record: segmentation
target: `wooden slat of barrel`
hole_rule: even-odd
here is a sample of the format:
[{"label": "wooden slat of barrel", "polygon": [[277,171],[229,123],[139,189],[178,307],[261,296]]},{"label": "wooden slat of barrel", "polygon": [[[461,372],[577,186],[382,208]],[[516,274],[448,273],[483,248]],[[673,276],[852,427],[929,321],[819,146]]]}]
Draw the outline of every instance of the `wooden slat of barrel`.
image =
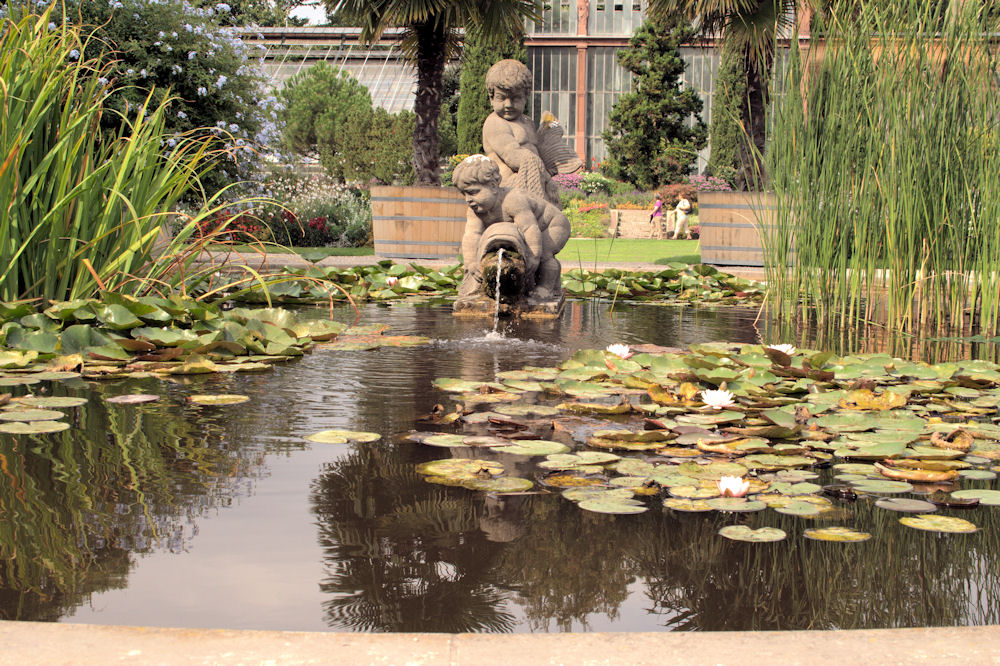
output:
[{"label": "wooden slat of barrel", "polygon": [[378,186],[371,189],[373,233],[375,240],[375,255],[388,258],[436,259],[453,260],[459,256],[465,224],[467,205],[457,189],[452,188],[413,186]]},{"label": "wooden slat of barrel", "polygon": [[765,266],[759,230],[761,224],[767,226],[773,224],[775,212],[773,196],[767,193],[749,192],[703,192],[699,194],[698,210],[701,258],[702,263],[717,265]]}]

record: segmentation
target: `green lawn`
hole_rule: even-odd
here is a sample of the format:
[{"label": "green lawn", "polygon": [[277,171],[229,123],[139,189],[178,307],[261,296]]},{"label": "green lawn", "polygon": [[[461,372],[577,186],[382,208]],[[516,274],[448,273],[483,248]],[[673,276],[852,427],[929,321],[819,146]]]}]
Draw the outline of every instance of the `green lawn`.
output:
[{"label": "green lawn", "polygon": [[635,262],[664,264],[673,261],[685,263],[700,263],[699,241],[695,240],[611,239],[581,239],[570,239],[557,257],[564,267],[577,267],[590,268],[597,262]]}]

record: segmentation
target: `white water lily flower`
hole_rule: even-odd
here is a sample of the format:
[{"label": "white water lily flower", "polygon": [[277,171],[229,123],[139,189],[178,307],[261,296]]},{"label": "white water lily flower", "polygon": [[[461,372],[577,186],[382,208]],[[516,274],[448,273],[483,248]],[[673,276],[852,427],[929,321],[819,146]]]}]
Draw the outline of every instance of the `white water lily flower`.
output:
[{"label": "white water lily flower", "polygon": [[628,345],[622,344],[611,344],[606,349],[607,352],[621,359],[627,359],[633,355]]},{"label": "white water lily flower", "polygon": [[734,394],[728,390],[721,389],[717,390],[705,390],[701,391],[701,396],[705,406],[714,409],[721,409],[735,404]]},{"label": "white water lily flower", "polygon": [[386,282],[387,284],[390,288],[396,285],[398,281],[398,277],[391,276],[386,278]]},{"label": "white water lily flower", "polygon": [[749,489],[750,485],[749,481],[737,476],[727,476],[723,475],[717,483],[717,487],[723,497],[742,497],[746,495]]},{"label": "white water lily flower", "polygon": [[794,355],[796,352],[796,348],[789,344],[778,344],[776,345],[767,345],[768,348],[782,352],[790,356]]}]

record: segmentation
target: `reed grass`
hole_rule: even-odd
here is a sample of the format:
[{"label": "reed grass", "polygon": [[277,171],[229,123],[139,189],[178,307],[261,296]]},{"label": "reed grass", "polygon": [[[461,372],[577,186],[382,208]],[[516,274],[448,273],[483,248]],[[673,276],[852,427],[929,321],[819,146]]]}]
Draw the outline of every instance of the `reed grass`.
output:
[{"label": "reed grass", "polygon": [[784,316],[808,308],[821,326],[848,326],[863,320],[880,322],[893,330],[916,332],[930,329],[994,335],[1000,323],[1000,139],[997,126],[997,49],[974,2],[946,13],[935,3],[904,0],[894,3],[834,3],[826,17],[826,40],[813,39],[806,53],[792,52],[766,162],[778,209],[774,225],[761,229],[771,302]]},{"label": "reed grass", "polygon": [[182,219],[179,233],[155,254],[153,249],[165,223],[180,219],[175,212],[182,197],[200,192],[199,178],[220,156],[211,150],[208,135],[169,136],[164,133],[164,116],[171,100],[153,108],[149,99],[126,118],[122,129],[114,137],[103,134],[99,123],[110,88],[96,60],[87,60],[87,46],[76,29],[66,26],[49,29],[51,8],[40,15],[24,14],[0,23],[0,191],[0,301],[36,298],[63,300],[88,296],[100,289],[140,292],[154,284],[175,284],[200,248],[187,243],[194,238],[197,222],[216,211],[224,191],[205,198],[194,213]]}]

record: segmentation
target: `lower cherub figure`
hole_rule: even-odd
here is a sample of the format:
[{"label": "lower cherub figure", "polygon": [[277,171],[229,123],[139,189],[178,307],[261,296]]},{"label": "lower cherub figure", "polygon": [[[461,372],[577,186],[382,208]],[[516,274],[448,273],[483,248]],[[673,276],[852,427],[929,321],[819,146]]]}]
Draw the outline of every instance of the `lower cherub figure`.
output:
[{"label": "lower cherub figure", "polygon": [[464,279],[459,289],[458,302],[476,298],[481,289],[482,278],[480,264],[484,250],[481,243],[490,225],[501,223],[511,223],[523,239],[525,270],[525,297],[530,301],[542,301],[554,298],[561,294],[561,265],[555,256],[564,246],[570,235],[570,223],[564,214],[554,204],[524,190],[502,187],[500,170],[494,162],[482,155],[472,155],[458,165],[453,172],[453,182],[465,198],[469,208],[462,244]]}]

